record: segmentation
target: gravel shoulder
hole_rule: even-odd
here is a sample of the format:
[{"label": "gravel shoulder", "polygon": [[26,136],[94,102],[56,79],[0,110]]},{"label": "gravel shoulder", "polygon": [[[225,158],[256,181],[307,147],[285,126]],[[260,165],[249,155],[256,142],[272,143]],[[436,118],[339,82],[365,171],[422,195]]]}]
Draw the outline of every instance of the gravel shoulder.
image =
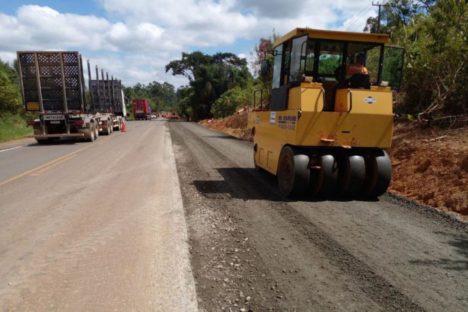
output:
[{"label": "gravel shoulder", "polygon": [[274,177],[253,168],[251,143],[238,140],[191,123],[169,122],[188,226],[192,267],[194,273],[200,309],[206,311],[269,311],[468,311],[468,228],[465,223],[436,214],[431,210],[385,196],[376,201],[322,201],[302,200],[290,201],[278,195]]}]

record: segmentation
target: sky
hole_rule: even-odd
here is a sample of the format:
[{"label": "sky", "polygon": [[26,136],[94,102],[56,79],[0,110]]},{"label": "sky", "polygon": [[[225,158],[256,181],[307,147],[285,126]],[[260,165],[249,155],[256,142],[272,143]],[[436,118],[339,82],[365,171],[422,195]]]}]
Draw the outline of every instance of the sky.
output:
[{"label": "sky", "polygon": [[200,51],[207,54],[213,54],[219,52],[231,52],[252,62],[255,46],[261,38],[269,38],[274,33],[281,35],[297,27],[305,27],[336,30],[362,31],[367,17],[376,15],[376,7],[372,7],[372,0],[335,0],[330,2],[321,0],[171,0],[0,0],[0,60],[11,62],[16,58],[16,51],[25,50],[62,50],[79,51],[84,58],[120,79],[128,86],[138,83],[146,84],[152,81],[169,82],[177,87],[187,84],[187,79],[165,72],[165,65],[173,60],[180,59],[182,52]]}]

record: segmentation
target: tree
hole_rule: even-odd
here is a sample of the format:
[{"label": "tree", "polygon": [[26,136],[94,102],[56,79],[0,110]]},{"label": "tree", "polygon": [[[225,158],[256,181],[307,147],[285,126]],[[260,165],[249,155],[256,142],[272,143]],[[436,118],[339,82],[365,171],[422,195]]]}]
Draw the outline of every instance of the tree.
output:
[{"label": "tree", "polygon": [[212,56],[198,52],[182,53],[182,58],[179,60],[175,60],[166,65],[166,72],[171,71],[173,75],[182,75],[188,78],[190,91],[186,90],[183,91],[183,101],[184,105],[189,106],[192,120],[197,120],[203,118],[211,117],[211,108],[214,102],[226,91],[237,86],[241,87],[245,87],[251,76],[248,70],[246,61],[231,53],[218,53]]},{"label": "tree", "polygon": [[0,60],[0,114],[4,113],[17,114],[22,112],[21,96],[19,87],[18,82],[18,76],[16,71],[13,67],[6,63]]},{"label": "tree", "polygon": [[[390,0],[382,9],[382,31],[390,33],[392,43],[404,47],[406,51],[403,85],[403,102],[398,106],[401,113],[419,114],[420,119],[429,120],[440,115],[455,114],[468,114],[468,91],[466,87],[468,83],[467,57],[468,53],[468,46],[466,30],[468,26],[468,5],[466,0],[431,0],[421,1],[399,0]],[[376,28],[376,17],[370,17],[365,28],[373,33]]]},{"label": "tree", "polygon": [[237,108],[248,105],[252,102],[253,92],[251,87],[244,88],[236,87],[225,92],[216,100],[212,106],[211,111],[215,118],[223,118],[233,114],[236,112]]},{"label": "tree", "polygon": [[274,60],[273,53],[273,42],[277,36],[274,33],[272,38],[262,38],[259,40],[259,44],[255,47],[255,51],[256,55],[254,62],[255,74],[260,80],[265,85],[271,84],[272,77],[273,73],[273,64]]},{"label": "tree", "polygon": [[[391,0],[382,6],[380,22],[380,33],[386,33],[397,32],[412,23],[417,16],[423,14],[427,14],[430,9],[436,2],[436,0],[423,0],[419,1],[415,0]],[[379,28],[378,25],[378,17],[368,17],[364,30],[375,34]]]}]

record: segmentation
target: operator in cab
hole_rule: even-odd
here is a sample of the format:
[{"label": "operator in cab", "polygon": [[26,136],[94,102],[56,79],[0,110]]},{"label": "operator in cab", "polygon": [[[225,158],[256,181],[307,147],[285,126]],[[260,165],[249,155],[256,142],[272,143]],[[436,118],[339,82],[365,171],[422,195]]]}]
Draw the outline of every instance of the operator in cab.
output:
[{"label": "operator in cab", "polygon": [[350,64],[346,66],[346,77],[345,82],[348,87],[355,88],[359,88],[370,89],[371,84],[370,83],[370,79],[368,70],[365,65],[366,57],[364,53],[359,53],[356,57],[355,62]]},{"label": "operator in cab", "polygon": [[368,75],[368,70],[365,65],[366,56],[362,53],[360,53],[360,54],[358,54],[356,58],[356,62],[354,63],[349,64],[346,68],[346,76],[347,78],[352,77],[352,76],[357,74],[364,75]]}]

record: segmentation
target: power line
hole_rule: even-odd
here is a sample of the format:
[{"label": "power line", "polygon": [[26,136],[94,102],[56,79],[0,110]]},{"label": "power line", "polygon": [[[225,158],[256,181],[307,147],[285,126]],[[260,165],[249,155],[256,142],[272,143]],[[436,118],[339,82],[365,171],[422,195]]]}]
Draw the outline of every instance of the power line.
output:
[{"label": "power line", "polygon": [[358,20],[367,9],[367,5],[366,7],[362,8],[359,12],[355,14],[349,19],[348,20],[348,25],[355,24],[353,23],[357,21],[355,20]]},{"label": "power line", "polygon": [[366,14],[368,18],[369,17],[368,12],[366,7],[366,10],[358,16],[355,18],[353,22],[348,24],[348,27],[351,27],[356,25],[361,22],[361,18],[366,16]]},{"label": "power line", "polygon": [[360,22],[360,18],[365,14],[367,13],[368,7],[365,7],[363,8],[352,16],[351,18],[347,20],[347,27],[348,29],[355,25],[356,23]]}]

